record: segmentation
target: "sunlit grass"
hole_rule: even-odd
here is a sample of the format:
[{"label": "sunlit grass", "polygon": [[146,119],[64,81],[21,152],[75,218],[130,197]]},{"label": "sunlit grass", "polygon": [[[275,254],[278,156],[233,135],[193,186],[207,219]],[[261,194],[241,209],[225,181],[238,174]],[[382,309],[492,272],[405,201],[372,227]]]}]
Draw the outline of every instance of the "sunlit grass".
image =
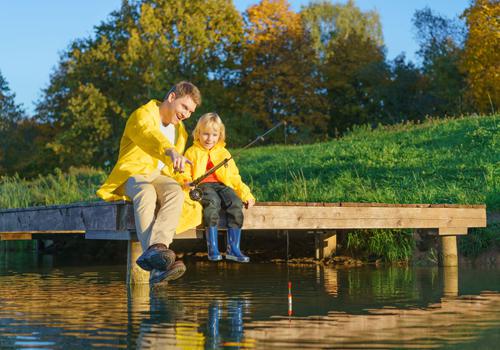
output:
[{"label": "sunlit grass", "polygon": [[[471,116],[452,119],[431,119],[419,124],[409,123],[375,128],[359,127],[341,139],[309,145],[286,145],[257,147],[244,151],[236,160],[243,178],[259,201],[357,202],[486,204],[489,210],[500,210],[500,119],[498,115],[486,116]],[[24,207],[97,200],[95,192],[107,175],[102,171],[89,168],[70,170],[67,174],[56,170],[53,175],[25,181],[18,176],[0,178],[0,208]],[[390,261],[407,259],[411,254],[413,241],[410,235],[384,230],[349,234],[347,244],[351,250],[364,252]],[[498,232],[483,234],[481,230],[461,240],[461,248],[472,254],[492,244],[500,245]]]}]

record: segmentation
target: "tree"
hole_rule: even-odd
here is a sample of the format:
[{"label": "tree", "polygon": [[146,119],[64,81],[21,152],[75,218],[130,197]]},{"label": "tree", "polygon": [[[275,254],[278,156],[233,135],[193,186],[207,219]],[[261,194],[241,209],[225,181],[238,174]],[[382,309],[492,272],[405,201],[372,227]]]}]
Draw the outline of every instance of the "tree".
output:
[{"label": "tree", "polygon": [[383,122],[390,124],[398,123],[410,120],[422,120],[432,108],[431,102],[428,97],[425,90],[426,86],[426,79],[421,70],[411,61],[407,61],[404,54],[400,54],[391,62],[389,62],[390,78],[384,85],[380,87],[380,92],[382,96],[383,106]]},{"label": "tree", "polygon": [[364,39],[355,33],[332,42],[330,48],[332,54],[323,67],[330,104],[330,134],[334,136],[345,131],[354,125],[369,124],[374,126],[385,121],[382,112],[383,105],[380,90],[388,80],[388,71],[383,50],[373,41]]},{"label": "tree", "polygon": [[0,71],[0,131],[4,131],[21,120],[25,116],[25,112],[22,108],[22,106],[15,103],[15,93],[12,93],[8,85],[8,83]]},{"label": "tree", "polygon": [[462,14],[465,18],[468,29],[468,34],[466,39],[464,56],[462,67],[466,73],[467,87],[467,94],[474,104],[478,111],[485,112],[490,112],[497,111],[500,105],[500,3],[498,0],[475,0],[467,10]]},{"label": "tree", "polygon": [[15,146],[14,142],[18,126],[25,114],[25,113],[21,106],[15,103],[15,94],[11,92],[7,82],[0,71],[0,138],[2,141],[2,146],[0,149],[0,174],[6,174],[10,173],[13,164],[12,151]]},{"label": "tree", "polygon": [[422,58],[422,72],[424,76],[426,86],[424,88],[427,101],[426,105],[427,109],[422,111],[425,114],[439,116],[452,115],[464,112],[465,106],[463,102],[465,83],[464,76],[460,69],[459,64],[463,51],[464,29],[462,23],[456,19],[449,19],[434,13],[428,7],[415,12],[413,21],[416,31],[416,36],[420,47],[417,53]]},{"label": "tree", "polygon": [[32,177],[42,173],[52,172],[54,164],[53,160],[48,153],[45,145],[47,138],[51,131],[45,125],[37,123],[33,118],[29,118],[21,105],[15,103],[15,94],[11,92],[7,82],[0,71],[0,138],[2,141],[0,149],[0,175],[13,175],[17,173],[24,177]]},{"label": "tree", "polygon": [[333,42],[340,40],[345,40],[352,34],[356,35],[363,41],[370,41],[379,46],[383,46],[382,29],[378,13],[375,11],[362,12],[355,4],[353,0],[349,0],[344,4],[334,4],[329,1],[322,0],[313,2],[301,10],[301,13],[306,31],[308,32],[314,49],[320,62],[322,62],[330,58],[333,53],[331,49]]},{"label": "tree", "polygon": [[[163,99],[169,87],[179,80],[191,80],[204,91],[221,91],[234,70],[234,48],[238,47],[242,33],[242,18],[230,0],[180,0],[175,2],[167,0],[150,0],[134,1],[123,1],[121,9],[113,12],[107,21],[97,26],[93,37],[76,40],[62,56],[58,67],[51,77],[51,82],[37,108],[37,121],[50,123],[56,132],[56,136],[48,143],[48,147],[59,157],[60,167],[66,168],[72,165],[87,165],[100,166],[114,162],[126,119],[132,111],[152,98]],[[204,103],[212,108],[225,104],[225,97],[220,94],[206,94]]]},{"label": "tree", "polygon": [[244,97],[242,102],[248,115],[255,119],[259,128],[267,128],[279,121],[285,119],[293,123],[292,132],[301,132],[295,140],[309,142],[319,137],[324,137],[326,129],[326,116],[323,112],[324,101],[318,92],[320,85],[314,75],[314,53],[302,24],[301,16],[290,9],[288,2],[284,0],[263,0],[258,4],[251,7],[245,13],[246,25],[246,39],[243,48],[241,87]]},{"label": "tree", "polygon": [[387,81],[388,69],[384,62],[385,58],[380,20],[377,11],[362,12],[352,0],[344,4],[336,4],[326,1],[314,2],[303,8],[301,12],[306,30],[309,34],[316,54],[317,78],[322,82],[323,92],[328,101],[327,110],[329,117],[328,133],[332,136],[336,136],[356,124],[369,123],[375,124],[381,121],[381,112],[382,104],[379,89]]}]

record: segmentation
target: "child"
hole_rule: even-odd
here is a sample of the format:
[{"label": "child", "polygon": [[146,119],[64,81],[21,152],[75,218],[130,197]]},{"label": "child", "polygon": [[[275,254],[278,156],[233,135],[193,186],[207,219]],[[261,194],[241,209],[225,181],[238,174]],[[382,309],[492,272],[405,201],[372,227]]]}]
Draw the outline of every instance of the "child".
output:
[{"label": "child", "polygon": [[[203,218],[206,229],[206,236],[208,252],[208,260],[217,261],[223,259],[218,249],[218,242],[217,227],[219,220],[219,214],[221,207],[226,210],[227,218],[227,244],[226,259],[242,262],[249,262],[249,258],[240,251],[241,228],[243,224],[243,216],[242,209],[244,204],[247,209],[255,205],[255,199],[251,193],[249,187],[243,183],[235,162],[231,159],[228,163],[203,180],[199,186],[203,193],[201,203],[203,207]],[[185,173],[184,182],[190,182],[199,177],[231,155],[225,147],[225,128],[220,117],[215,113],[206,113],[199,119],[193,132],[194,144],[184,154],[192,162],[192,166],[188,165]]]}]

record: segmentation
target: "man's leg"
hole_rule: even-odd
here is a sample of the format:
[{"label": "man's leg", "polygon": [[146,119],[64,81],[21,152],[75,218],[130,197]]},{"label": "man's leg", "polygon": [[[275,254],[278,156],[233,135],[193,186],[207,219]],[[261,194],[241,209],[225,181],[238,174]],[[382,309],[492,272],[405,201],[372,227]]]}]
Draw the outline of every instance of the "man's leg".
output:
[{"label": "man's leg", "polygon": [[151,183],[149,176],[140,175],[136,175],[130,177],[126,183],[125,188],[125,192],[128,197],[130,197],[133,203],[135,223],[138,238],[141,243],[143,251],[146,251],[150,245],[150,238],[155,216],[155,212],[157,196],[154,186]]},{"label": "man's leg", "polygon": [[[184,199],[184,193],[181,187],[176,181],[169,177],[160,175],[152,181],[157,197],[158,209],[155,220],[153,224],[150,240],[152,246],[164,245],[168,248],[173,240],[182,210]],[[171,259],[165,269],[158,269],[156,268],[151,271],[150,282],[153,285],[160,286],[170,281],[181,277],[186,272],[186,267],[181,260],[175,262],[175,254],[171,249],[166,250],[173,255],[173,260]]]},{"label": "man's leg", "polygon": [[184,200],[184,193],[181,187],[176,181],[169,177],[162,175],[160,175],[152,181],[159,206],[152,228],[150,240],[150,245],[159,243],[164,244],[168,247],[171,243],[175,234],[176,228],[179,222]]},{"label": "man's leg", "polygon": [[134,207],[134,212],[137,235],[143,249],[143,253],[136,262],[142,268],[148,271],[155,269],[165,270],[175,262],[175,253],[167,248],[170,242],[153,241],[151,238],[155,221],[155,212],[158,200],[157,191],[153,182],[159,175],[159,172],[155,172],[148,176],[141,175],[131,176],[125,186],[125,193],[132,199]]}]

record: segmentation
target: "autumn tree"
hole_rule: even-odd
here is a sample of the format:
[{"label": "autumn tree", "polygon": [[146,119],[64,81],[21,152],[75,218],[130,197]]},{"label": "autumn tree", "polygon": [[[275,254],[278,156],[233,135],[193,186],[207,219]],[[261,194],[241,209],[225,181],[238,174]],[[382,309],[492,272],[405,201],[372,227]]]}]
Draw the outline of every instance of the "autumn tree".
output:
[{"label": "autumn tree", "polygon": [[205,108],[215,109],[227,105],[223,90],[234,69],[234,48],[238,47],[242,33],[242,18],[230,0],[181,0],[173,2],[168,0],[151,0],[133,1],[123,1],[121,8],[111,14],[108,20],[97,26],[92,37],[74,41],[62,56],[41,101],[36,108],[39,122],[48,122],[57,131],[48,146],[59,158],[62,167],[85,164],[100,166],[114,162],[121,134],[127,117],[132,111],[152,98],[162,99],[169,88],[178,80],[192,80],[204,93]]},{"label": "autumn tree", "polygon": [[292,137],[297,141],[310,142],[325,135],[327,118],[325,117],[322,96],[318,92],[321,87],[319,81],[315,78],[314,53],[302,24],[301,15],[291,10],[287,0],[263,0],[258,4],[250,7],[246,12],[245,17],[246,23],[245,27],[246,39],[243,47],[242,70],[241,84],[242,88],[242,104],[249,118],[254,119],[258,128],[267,128],[279,121],[285,119],[292,122],[292,126],[289,130],[297,135]]},{"label": "autumn tree", "polygon": [[497,111],[500,106],[500,2],[497,0],[474,0],[464,14],[468,30],[465,46],[465,51],[462,66],[467,76],[467,95],[470,97],[478,111],[485,112]]}]

